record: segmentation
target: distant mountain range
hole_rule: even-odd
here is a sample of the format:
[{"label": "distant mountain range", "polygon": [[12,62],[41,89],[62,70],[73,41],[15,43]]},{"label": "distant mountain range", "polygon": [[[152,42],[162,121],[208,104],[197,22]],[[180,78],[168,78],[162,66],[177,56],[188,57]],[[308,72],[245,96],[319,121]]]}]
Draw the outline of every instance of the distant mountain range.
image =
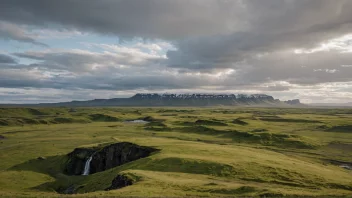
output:
[{"label": "distant mountain range", "polygon": [[275,99],[271,96],[263,94],[254,94],[250,95],[242,94],[161,94],[151,93],[145,94],[140,93],[128,98],[99,99],[90,100],[86,101],[78,101],[55,103],[45,103],[26,105],[20,105],[23,106],[36,106],[55,107],[59,106],[70,107],[103,106],[288,106],[303,106],[298,99],[291,100],[287,101],[282,101]]},{"label": "distant mountain range", "polygon": [[352,102],[347,102],[349,103],[313,103],[307,104],[311,106],[322,107],[352,107]]}]

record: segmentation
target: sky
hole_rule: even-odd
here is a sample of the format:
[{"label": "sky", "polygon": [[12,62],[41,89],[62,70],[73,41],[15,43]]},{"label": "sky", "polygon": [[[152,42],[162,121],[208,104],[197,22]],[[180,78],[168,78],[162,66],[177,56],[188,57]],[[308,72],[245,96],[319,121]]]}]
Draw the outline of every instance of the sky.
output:
[{"label": "sky", "polygon": [[299,99],[304,103],[343,103],[352,102],[352,0],[179,0],[62,0],[58,1],[36,0],[0,0],[0,103],[31,103],[54,102],[103,98],[129,97],[137,93],[224,93],[267,94],[282,100]]}]

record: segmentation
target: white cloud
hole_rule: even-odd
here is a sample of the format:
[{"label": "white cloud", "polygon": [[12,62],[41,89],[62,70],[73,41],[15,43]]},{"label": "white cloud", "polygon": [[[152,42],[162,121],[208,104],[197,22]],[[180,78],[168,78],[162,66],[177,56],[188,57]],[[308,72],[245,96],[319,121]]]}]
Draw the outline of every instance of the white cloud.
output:
[{"label": "white cloud", "polygon": [[[115,90],[124,95],[137,91],[146,91],[231,92],[254,93],[263,92],[287,99],[300,96],[304,101],[324,100],[329,101],[346,101],[352,91],[350,83],[352,82],[351,58],[352,28],[352,1],[311,0],[307,1],[293,0],[268,0],[228,1],[224,0],[210,1],[166,0],[162,1],[152,0],[141,1],[137,0],[105,1],[101,2],[61,0],[45,4],[38,0],[24,1],[3,0],[2,3],[12,12],[0,12],[0,34],[2,38],[43,45],[37,40],[78,38],[77,43],[81,42],[82,36],[86,34],[117,36],[121,44],[100,43],[99,39],[84,43],[85,49],[51,49],[17,52],[20,65],[9,56],[2,56],[0,79],[2,88],[15,88],[25,91],[24,86],[33,91],[45,88],[54,93],[55,89],[78,90],[82,93],[92,92],[93,95],[81,95],[76,97],[88,98],[99,96],[102,92],[111,93]],[[57,98],[70,100],[69,96],[58,91]]]},{"label": "white cloud", "polygon": [[348,34],[343,36],[326,41],[323,42],[317,47],[309,49],[296,49],[295,48],[294,53],[299,54],[308,54],[325,51],[337,51],[341,53],[351,53],[352,51],[352,34]]},{"label": "white cloud", "polygon": [[31,32],[32,36],[37,39],[64,39],[81,36],[88,34],[77,30],[57,29],[40,29],[34,28],[36,29],[32,29]]}]

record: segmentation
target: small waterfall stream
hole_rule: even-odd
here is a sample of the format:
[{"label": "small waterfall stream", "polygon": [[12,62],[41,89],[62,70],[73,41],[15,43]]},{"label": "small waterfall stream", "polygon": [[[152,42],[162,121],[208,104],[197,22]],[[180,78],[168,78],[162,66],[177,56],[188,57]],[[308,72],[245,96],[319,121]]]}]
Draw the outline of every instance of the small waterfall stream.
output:
[{"label": "small waterfall stream", "polygon": [[90,163],[92,159],[93,155],[89,157],[85,164],[84,170],[82,175],[89,175],[90,167]]}]

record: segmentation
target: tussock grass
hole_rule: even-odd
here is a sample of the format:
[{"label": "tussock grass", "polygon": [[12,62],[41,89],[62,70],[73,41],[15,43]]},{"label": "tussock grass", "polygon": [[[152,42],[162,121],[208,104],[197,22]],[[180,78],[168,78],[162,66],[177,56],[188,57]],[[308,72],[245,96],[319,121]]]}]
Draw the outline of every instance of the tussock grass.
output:
[{"label": "tussock grass", "polygon": [[[67,108],[0,108],[0,135],[6,138],[0,140],[0,196],[23,197],[58,197],[59,193],[71,187],[78,193],[69,197],[125,196],[158,197],[170,196],[175,197],[191,196],[234,197],[286,196],[291,197],[341,197],[350,196],[352,191],[351,172],[341,167],[335,162],[352,163],[352,133],[349,132],[351,109],[304,109],[248,108],[130,108],[76,108],[74,112]],[[99,147],[118,142],[129,142],[159,149],[160,151],[151,156],[127,163],[114,168],[87,176],[70,176],[65,174],[64,168],[67,161],[67,154],[76,148]],[[110,185],[113,179],[120,174],[126,175],[134,181],[132,185],[117,190],[105,191]],[[122,121],[148,116],[152,118],[150,123],[141,125],[128,124]],[[205,122],[195,124],[197,120],[213,121],[224,124],[218,125]],[[232,123],[238,118],[247,124]],[[276,121],[265,121],[260,119],[273,119]]]},{"label": "tussock grass", "polygon": [[92,114],[90,115],[89,116],[92,121],[108,122],[116,122],[121,120],[115,117],[103,114]]}]

